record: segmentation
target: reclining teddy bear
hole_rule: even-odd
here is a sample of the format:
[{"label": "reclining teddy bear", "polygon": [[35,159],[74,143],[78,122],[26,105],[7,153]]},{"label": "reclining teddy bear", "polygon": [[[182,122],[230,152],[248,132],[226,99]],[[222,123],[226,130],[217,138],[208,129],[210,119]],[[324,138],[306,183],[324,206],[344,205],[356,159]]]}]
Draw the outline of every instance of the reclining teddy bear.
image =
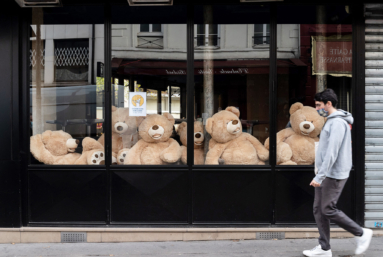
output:
[{"label": "reclining teddy bear", "polygon": [[148,115],[139,127],[139,134],[141,138],[128,152],[124,162],[124,164],[172,164],[178,162],[181,157],[181,148],[177,141],[169,137],[172,135],[175,120],[171,114],[166,113],[162,115],[155,114]]},{"label": "reclining teddy bear", "polygon": [[[129,108],[118,108],[112,105],[112,163],[123,164],[128,151],[132,147],[137,143],[139,139],[138,128],[139,125],[145,117],[133,117],[129,116]],[[98,141],[104,146],[105,139],[103,134]]]},{"label": "reclining teddy bear", "polygon": [[31,136],[30,141],[30,150],[33,156],[40,162],[53,165],[56,164],[66,165],[75,164],[101,164],[104,159],[104,154],[102,145],[95,140],[90,138],[85,138],[82,143],[83,147],[83,154],[75,153],[75,151],[79,143],[79,140],[73,139],[68,133],[61,131],[54,131],[48,130],[40,134]]},{"label": "reclining teddy bear", "polygon": [[[202,122],[198,121],[194,121],[194,165],[202,165],[205,163],[204,158],[204,141],[203,126]],[[183,164],[187,164],[187,124],[186,122],[182,122],[179,126],[177,132],[183,145],[181,147],[182,153],[181,160]]]},{"label": "reclining teddy bear", "polygon": [[[277,133],[277,165],[312,165],[315,161],[315,142],[319,141],[318,135],[319,135],[324,125],[325,119],[319,115],[314,107],[305,106],[301,103],[295,103],[290,108],[290,118],[291,128],[284,129]],[[265,142],[265,147],[269,150],[269,137]]]},{"label": "reclining teddy bear", "polygon": [[230,106],[225,109],[215,114],[210,118],[207,119],[206,124],[206,131],[210,134],[212,138],[209,142],[209,150],[207,154],[205,164],[219,164],[219,160],[222,159],[225,165],[230,164],[260,165],[269,159],[269,151],[260,143],[258,139],[247,133],[242,133],[242,126],[239,119],[240,113],[237,108]]}]

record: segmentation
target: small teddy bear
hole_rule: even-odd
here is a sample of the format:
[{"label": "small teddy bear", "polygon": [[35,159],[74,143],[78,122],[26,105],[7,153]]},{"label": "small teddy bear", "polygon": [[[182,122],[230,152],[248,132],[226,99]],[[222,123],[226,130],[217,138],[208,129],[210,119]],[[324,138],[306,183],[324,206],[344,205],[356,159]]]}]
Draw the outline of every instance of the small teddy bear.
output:
[{"label": "small teddy bear", "polygon": [[79,159],[78,158],[74,164],[79,164],[100,165],[104,165],[105,163],[105,159],[104,148],[99,142],[92,138],[88,137],[85,137],[82,142],[83,150],[81,155]]},{"label": "small teddy bear", "polygon": [[75,152],[80,140],[73,139],[71,135],[61,130],[59,131],[54,131],[48,130],[40,134],[38,134],[30,137],[30,151],[36,160],[45,164],[72,164],[82,155]]},{"label": "small teddy bear", "polygon": [[[138,127],[145,117],[135,117],[129,116],[129,108],[118,108],[112,105],[112,163],[116,164],[123,164],[129,150],[131,148],[137,143],[140,138],[138,132]],[[98,140],[103,147],[105,139],[103,134]]]},{"label": "small teddy bear", "polygon": [[242,126],[239,119],[240,113],[237,108],[230,106],[214,115],[206,120],[206,131],[210,134],[212,138],[209,142],[209,150],[206,156],[205,164],[219,164],[219,160],[222,159],[225,165],[229,164],[252,165],[262,165],[269,157],[269,151],[260,143],[258,139],[247,133],[242,133]]},{"label": "small teddy bear", "polygon": [[[194,165],[202,165],[205,163],[204,158],[204,141],[203,126],[202,122],[198,121],[194,121]],[[187,124],[186,122],[182,122],[179,126],[177,132],[183,145],[181,147],[182,152],[181,159],[181,160],[183,164],[187,164]]]},{"label": "small teddy bear", "polygon": [[[294,104],[290,107],[290,118],[291,128],[284,129],[277,133],[277,165],[312,165],[315,161],[315,142],[319,141],[318,135],[319,135],[324,125],[325,119],[319,115],[315,108],[307,106],[303,106],[303,104],[298,102]],[[265,147],[269,150],[269,137],[265,142]]]},{"label": "small teddy bear", "polygon": [[139,127],[139,134],[141,138],[128,152],[124,162],[124,164],[173,164],[180,160],[181,156],[181,148],[177,141],[169,137],[172,135],[175,120],[171,114],[166,113],[162,115],[154,114],[149,116],[143,121]]}]

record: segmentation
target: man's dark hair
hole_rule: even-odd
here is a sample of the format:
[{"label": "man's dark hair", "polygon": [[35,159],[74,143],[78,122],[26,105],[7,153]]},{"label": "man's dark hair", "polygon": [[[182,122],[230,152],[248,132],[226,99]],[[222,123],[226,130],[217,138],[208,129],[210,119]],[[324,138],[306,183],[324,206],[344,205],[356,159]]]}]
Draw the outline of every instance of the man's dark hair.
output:
[{"label": "man's dark hair", "polygon": [[321,92],[316,94],[314,98],[315,101],[320,101],[324,103],[325,104],[330,101],[332,104],[334,108],[336,108],[338,101],[337,95],[336,94],[333,89],[332,89],[329,88]]}]

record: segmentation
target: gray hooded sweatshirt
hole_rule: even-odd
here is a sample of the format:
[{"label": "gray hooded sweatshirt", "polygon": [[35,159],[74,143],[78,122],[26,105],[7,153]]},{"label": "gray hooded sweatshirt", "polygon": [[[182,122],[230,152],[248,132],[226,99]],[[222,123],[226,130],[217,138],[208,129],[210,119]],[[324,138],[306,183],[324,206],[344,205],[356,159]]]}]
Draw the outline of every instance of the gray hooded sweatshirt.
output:
[{"label": "gray hooded sweatshirt", "polygon": [[351,131],[349,124],[353,124],[353,118],[351,114],[345,111],[339,109],[327,117],[327,120],[321,132],[319,144],[316,154],[315,160],[318,172],[314,179],[317,183],[321,184],[323,180],[327,177],[335,179],[344,179],[348,178],[352,165],[351,133]]}]

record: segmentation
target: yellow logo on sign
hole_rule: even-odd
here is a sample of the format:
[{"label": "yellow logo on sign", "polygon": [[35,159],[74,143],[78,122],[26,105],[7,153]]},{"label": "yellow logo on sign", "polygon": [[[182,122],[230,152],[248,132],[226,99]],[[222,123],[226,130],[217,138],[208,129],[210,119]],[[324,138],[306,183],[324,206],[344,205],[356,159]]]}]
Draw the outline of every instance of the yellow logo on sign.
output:
[{"label": "yellow logo on sign", "polygon": [[144,103],[144,98],[140,95],[136,95],[132,97],[132,104],[136,107],[142,106]]}]

